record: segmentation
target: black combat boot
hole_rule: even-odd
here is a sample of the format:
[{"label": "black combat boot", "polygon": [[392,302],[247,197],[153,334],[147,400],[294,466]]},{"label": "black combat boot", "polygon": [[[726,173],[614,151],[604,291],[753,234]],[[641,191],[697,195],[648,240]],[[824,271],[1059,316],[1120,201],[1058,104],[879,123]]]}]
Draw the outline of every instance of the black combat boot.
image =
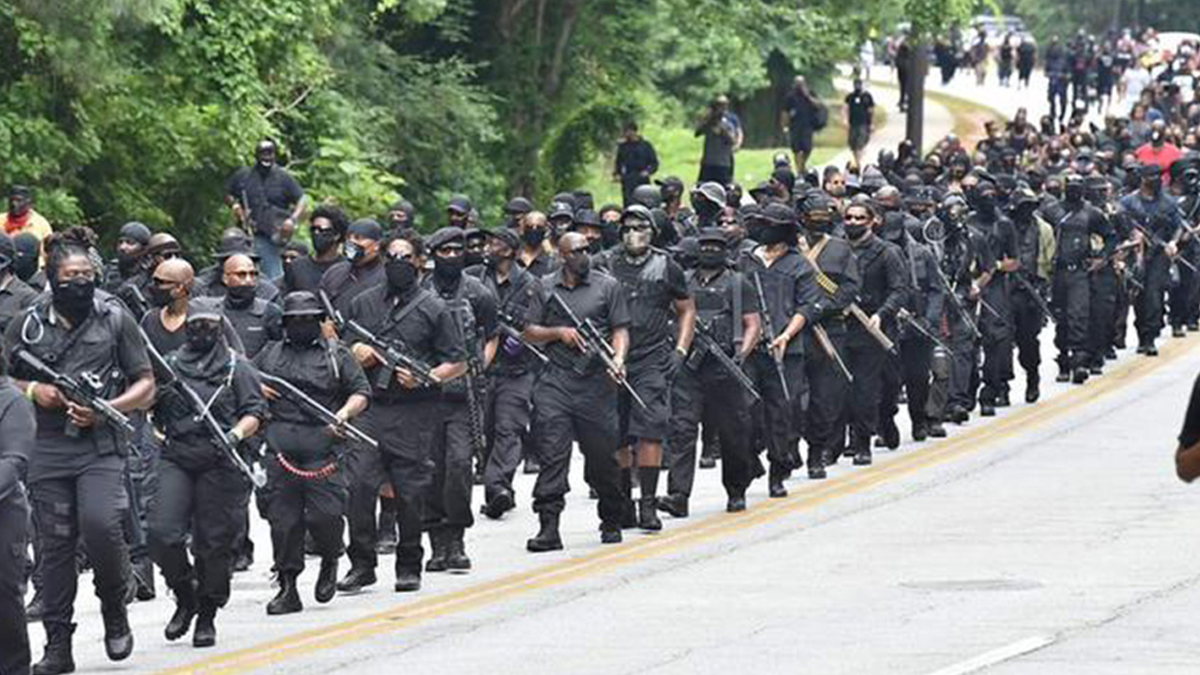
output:
[{"label": "black combat boot", "polygon": [[668,494],[657,499],[657,508],[676,518],[687,518],[689,514],[688,496],[680,494]]},{"label": "black combat boot", "polygon": [[192,637],[194,648],[205,648],[214,646],[216,642],[215,615],[218,608],[210,602],[201,600],[199,604],[195,626]]},{"label": "black combat boot", "polygon": [[449,528],[445,536],[446,550],[446,566],[448,570],[456,572],[465,572],[470,570],[472,566],[471,560],[465,552],[464,528]]},{"label": "black combat boot", "polygon": [[657,514],[657,498],[653,496],[639,498],[638,504],[638,525],[640,529],[647,531],[660,531],[663,526],[661,520]]},{"label": "black combat boot", "polygon": [[394,588],[394,592],[415,592],[421,589],[421,576],[419,570],[397,570]]},{"label": "black combat boot", "polygon": [[858,443],[853,456],[853,465],[858,466],[868,466],[872,464],[872,456],[869,443],[864,440]]},{"label": "black combat boot", "polygon": [[315,587],[315,598],[318,603],[324,604],[330,602],[336,593],[337,587],[338,556],[329,556],[322,559],[319,573]]},{"label": "black combat boot", "polygon": [[266,608],[266,613],[271,616],[288,614],[300,612],[303,608],[297,588],[297,575],[293,572],[280,572],[279,577],[279,589],[276,595],[268,604]]},{"label": "black combat boot", "polygon": [[1038,401],[1040,397],[1040,376],[1035,372],[1027,374],[1027,383],[1025,393],[1025,401],[1032,404]]},{"label": "black combat boot", "polygon": [[126,607],[124,603],[114,603],[112,606],[102,606],[102,616],[105,629],[104,642],[107,656],[112,661],[121,661],[129,657],[133,650],[134,644],[134,638],[128,622]]},{"label": "black combat boot", "polygon": [[559,514],[542,512],[539,513],[540,529],[537,535],[527,541],[527,551],[532,552],[543,552],[561,550],[563,546],[559,531]]},{"label": "black combat boot", "polygon": [[362,567],[352,567],[345,577],[337,584],[337,591],[343,593],[353,593],[361,591],[365,587],[373,585],[378,582],[374,569]]},{"label": "black combat boot", "polygon": [[174,641],[187,634],[190,629],[197,610],[197,601],[193,582],[188,581],[177,587],[172,589],[175,596],[176,609],[164,630],[164,636],[169,641]]},{"label": "black combat boot", "polygon": [[1082,384],[1086,382],[1089,377],[1089,373],[1087,367],[1079,366],[1074,369],[1072,376],[1072,384]]},{"label": "black combat boot", "polygon": [[621,543],[623,540],[622,532],[620,528],[611,527],[601,524],[601,544],[614,544]]},{"label": "black combat boot", "polygon": [[430,558],[426,561],[425,572],[443,572],[447,570],[447,532],[445,528],[439,528],[428,531],[430,543],[431,553]]},{"label": "black combat boot", "polygon": [[895,450],[901,445],[901,438],[899,430],[892,417],[880,418],[879,440],[882,441],[883,446],[890,450]]},{"label": "black combat boot", "polygon": [[58,675],[74,672],[75,668],[72,652],[72,635],[75,628],[75,624],[61,623],[46,623],[45,627],[47,635],[47,642],[42,660],[32,666],[31,675]]}]

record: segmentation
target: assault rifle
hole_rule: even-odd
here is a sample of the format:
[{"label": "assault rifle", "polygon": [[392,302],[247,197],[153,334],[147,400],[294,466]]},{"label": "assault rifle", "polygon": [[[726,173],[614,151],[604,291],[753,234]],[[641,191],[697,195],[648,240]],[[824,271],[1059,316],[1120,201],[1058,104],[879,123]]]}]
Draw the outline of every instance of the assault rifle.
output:
[{"label": "assault rifle", "polygon": [[761,396],[750,378],[745,372],[722,348],[715,338],[710,327],[698,320],[695,323],[695,339],[693,347],[693,354],[702,358],[704,354],[711,354],[718,364],[738,382],[752,397],[756,401],[761,401]]},{"label": "assault rifle", "polygon": [[[16,357],[29,368],[33,375],[31,379],[55,386],[70,403],[93,410],[97,416],[112,426],[130,435],[134,434],[136,430],[128,417],[99,395],[103,385],[98,376],[90,372],[79,372],[80,381],[68,375],[55,370],[27,349],[21,349],[16,352]],[[68,437],[79,437],[80,429],[68,421],[65,432]]]},{"label": "assault rifle", "polygon": [[263,382],[278,391],[284,396],[291,399],[301,407],[313,414],[320,420],[343,431],[349,439],[378,450],[379,442],[351,423],[340,421],[335,413],[318,402],[286,379],[260,371],[260,377]]},{"label": "assault rifle", "polygon": [[552,293],[550,297],[551,302],[556,304],[565,314],[585,343],[585,354],[594,355],[601,360],[610,377],[627,391],[633,400],[643,409],[648,409],[647,405],[630,384],[615,362],[615,350],[606,340],[590,319],[582,320],[576,314],[557,293]]}]

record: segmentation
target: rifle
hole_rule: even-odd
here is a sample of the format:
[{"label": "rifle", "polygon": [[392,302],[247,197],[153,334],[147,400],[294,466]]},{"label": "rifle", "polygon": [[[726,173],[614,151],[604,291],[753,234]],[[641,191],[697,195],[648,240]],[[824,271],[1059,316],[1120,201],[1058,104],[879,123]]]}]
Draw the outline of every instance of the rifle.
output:
[{"label": "rifle", "polygon": [[379,442],[348,421],[343,423],[339,421],[335,413],[322,405],[286,379],[260,371],[260,377],[263,382],[278,390],[283,395],[290,398],[322,421],[343,430],[351,440],[368,446],[378,450]]},{"label": "rifle", "polygon": [[963,305],[955,290],[951,285],[940,265],[940,264],[934,266],[943,285],[954,306],[960,317],[964,320],[975,339],[981,339],[982,335],[974,321]]},{"label": "rifle", "polygon": [[402,368],[410,372],[421,387],[433,387],[442,384],[432,375],[432,368],[427,364],[409,355],[407,347],[398,341],[386,340],[378,337],[356,321],[351,319],[346,319],[336,310],[324,290],[319,290],[318,295],[328,315],[339,332],[348,332],[364,343],[372,347],[383,361],[384,368],[377,383],[381,389],[389,388],[396,368]]},{"label": "rifle", "polygon": [[[1136,219],[1131,219],[1130,224],[1137,230],[1145,235],[1150,241],[1153,246],[1165,249],[1166,243],[1156,234],[1148,229],[1143,225],[1138,223]],[[1181,264],[1194,273],[1198,272],[1197,267],[1183,257],[1178,254],[1172,258],[1172,261]]]},{"label": "rifle", "polygon": [[782,358],[778,358],[769,350],[769,344],[777,335],[774,330],[773,321],[767,306],[759,272],[755,271],[754,275],[755,289],[761,312],[764,338],[760,344],[767,343],[766,351],[773,361],[777,375],[780,381],[785,400],[791,401],[791,395]]},{"label": "rifle", "polygon": [[873,325],[870,321],[870,319],[857,303],[855,302],[849,305],[847,310],[862,326],[867,332],[886,352],[896,354],[896,347],[893,341],[878,327]]},{"label": "rifle", "polygon": [[755,387],[753,382],[740,366],[722,349],[711,332],[711,328],[698,320],[695,323],[695,341],[693,353],[698,355],[702,358],[705,353],[711,354],[718,364],[736,380],[752,397],[756,401],[761,401],[761,396]]},{"label": "rifle", "polygon": [[1033,298],[1035,303],[1043,314],[1052,322],[1058,324],[1049,306],[1041,295],[1023,275],[1018,272],[1012,275],[1016,280],[1018,285],[1028,294]]},{"label": "rifle", "polygon": [[853,383],[854,378],[840,355],[837,351],[833,343],[824,327],[815,323],[812,328],[814,336],[818,344],[829,358],[835,362],[848,383]]},{"label": "rifle", "polygon": [[582,320],[575,313],[557,293],[551,293],[550,300],[558,306],[572,323],[574,328],[583,339],[585,344],[585,354],[593,354],[600,359],[609,375],[616,382],[626,390],[634,401],[643,409],[649,409],[644,400],[640,397],[617,367],[615,361],[615,350],[606,340],[590,319]]},{"label": "rifle", "polygon": [[[456,310],[456,319],[463,337],[466,353],[467,370],[463,377],[468,409],[468,426],[471,439],[471,446],[476,457],[482,460],[486,452],[486,440],[483,402],[479,388],[478,378],[483,376],[484,370],[478,347],[478,341],[466,321],[467,314],[461,314]],[[471,311],[469,306],[459,308],[463,313]]]},{"label": "rifle", "polygon": [[511,315],[505,312],[498,310],[498,330],[506,337],[516,342],[543,364],[549,364],[549,359],[544,352],[524,338],[523,333],[515,327],[517,323]]},{"label": "rifle", "polygon": [[950,348],[931,331],[923,325],[905,308],[901,308],[897,314],[897,318],[910,326],[922,335],[928,339],[936,346],[941,348],[952,355],[955,352]]},{"label": "rifle", "polygon": [[[82,372],[78,374],[82,383],[69,375],[57,372],[43,361],[28,350],[21,348],[16,353],[16,357],[28,367],[34,375],[31,379],[52,385],[58,389],[66,399],[75,404],[93,410],[99,418],[116,428],[130,435],[134,434],[136,430],[129,418],[97,394],[104,387],[99,377],[90,372]],[[82,431],[68,420],[65,433],[68,437],[77,438]]]},{"label": "rifle", "polygon": [[203,424],[205,430],[210,439],[251,482],[256,489],[266,486],[267,476],[261,466],[256,463],[253,467],[243,458],[234,444],[229,440],[229,436],[212,414],[210,406],[188,385],[179,377],[149,339],[142,331],[152,365],[157,375],[161,373],[165,385],[174,389],[183,399],[194,414],[193,421]]}]

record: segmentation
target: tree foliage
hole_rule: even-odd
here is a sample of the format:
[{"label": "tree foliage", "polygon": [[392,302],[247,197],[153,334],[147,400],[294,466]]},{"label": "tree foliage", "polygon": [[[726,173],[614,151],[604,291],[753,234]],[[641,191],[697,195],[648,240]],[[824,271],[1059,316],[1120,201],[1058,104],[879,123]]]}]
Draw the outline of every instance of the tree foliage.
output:
[{"label": "tree foliage", "polygon": [[768,59],[782,57],[797,72],[826,72],[878,24],[881,8],[919,0],[872,0],[852,8],[832,0],[718,2],[714,0],[111,0],[0,0],[0,186],[23,182],[37,188],[37,208],[59,225],[85,222],[110,235],[125,221],[135,219],[176,232],[191,249],[206,249],[230,219],[221,202],[224,179],[248,159],[255,140],[273,136],[281,145],[283,161],[316,200],[338,202],[356,216],[379,213],[400,196],[412,199],[431,223],[451,193],[465,193],[492,209],[509,193],[543,197],[556,190],[577,187],[594,155],[609,146],[623,122],[639,114],[637,101],[654,100],[690,109],[720,92],[748,98],[769,83]]}]

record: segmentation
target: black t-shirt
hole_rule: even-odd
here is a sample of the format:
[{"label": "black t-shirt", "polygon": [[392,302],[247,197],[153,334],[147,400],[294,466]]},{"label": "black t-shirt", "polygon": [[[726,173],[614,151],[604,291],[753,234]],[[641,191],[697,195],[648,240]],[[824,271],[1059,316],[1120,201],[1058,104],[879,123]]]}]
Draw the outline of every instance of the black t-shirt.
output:
[{"label": "black t-shirt", "polygon": [[872,112],[875,105],[871,93],[864,91],[862,92],[853,92],[846,96],[845,102],[848,107],[849,115],[849,122],[851,126],[870,126],[872,119]]},{"label": "black t-shirt", "polygon": [[[345,319],[356,321],[380,339],[403,345],[409,356],[423,362],[432,368],[444,363],[460,363],[466,360],[464,343],[445,304],[435,293],[422,289],[411,291],[406,297],[398,298],[389,295],[385,285],[378,285],[357,295],[351,303]],[[369,373],[377,399],[385,401],[411,401],[435,398],[440,394],[436,389],[403,389],[391,373],[381,372],[381,366],[375,366]],[[351,344],[357,341],[349,332],[345,339]]]},{"label": "black t-shirt", "polygon": [[318,288],[326,292],[335,309],[345,317],[349,316],[352,302],[360,293],[386,283],[386,276],[382,255],[369,262],[357,267],[353,266],[349,260],[342,260],[325,271]]},{"label": "black t-shirt", "polygon": [[303,256],[285,264],[283,278],[281,284],[282,295],[295,291],[301,290],[313,292],[317,291],[324,273],[338,263],[345,260],[340,256],[327,261],[319,261],[309,256]]},{"label": "black t-shirt", "polygon": [[1178,438],[1180,447],[1185,448],[1191,447],[1200,441],[1200,376],[1198,376],[1194,383],[1183,425]]},{"label": "black t-shirt", "polygon": [[[146,336],[159,354],[165,357],[182,347],[186,341],[186,330],[183,324],[177,331],[169,332],[162,323],[161,310],[156,309],[146,313],[140,321],[140,325]],[[244,347],[238,334],[226,317],[223,321],[223,331],[228,344],[237,352],[244,353]]]},{"label": "black t-shirt", "polygon": [[[332,412],[337,412],[351,395],[371,396],[371,388],[364,371],[344,345],[320,338],[316,342],[301,346],[283,340],[272,342],[262,349],[254,360],[254,365],[263,373],[283,378]],[[320,460],[337,445],[337,439],[322,430],[327,425],[286,394],[270,402],[271,421],[264,434],[269,447],[277,452],[285,452],[292,461]]]},{"label": "black t-shirt", "polygon": [[273,166],[266,172],[260,171],[253,167],[243,167],[230,176],[226,183],[225,189],[228,196],[250,209],[250,215],[256,234],[272,235],[280,223],[290,216],[297,203],[304,197],[304,191],[296,180],[285,170],[277,166]]},{"label": "black t-shirt", "polygon": [[[604,339],[611,340],[612,331],[617,328],[628,328],[631,321],[626,298],[618,281],[612,277],[600,271],[594,271],[582,282],[571,289],[564,284],[561,270],[544,279],[537,294],[532,297],[528,306],[527,323],[547,327],[574,327],[568,315],[558,304],[551,301],[552,294],[558,295],[580,321],[591,321]],[[598,372],[600,365],[597,359],[591,358],[585,360],[576,349],[556,340],[547,345],[546,353],[552,364],[560,368],[587,374]]]},{"label": "black t-shirt", "polygon": [[[51,296],[47,293],[7,326],[4,354],[8,357],[11,371],[16,379],[37,379],[16,355],[26,349],[58,372],[85,382],[97,382],[100,386],[99,395],[109,399],[119,395],[133,382],[152,372],[144,341],[132,317],[115,303],[96,298],[90,317],[69,330],[57,313],[51,310]],[[37,425],[37,449],[30,468],[30,480],[76,475],[98,455],[116,454],[120,433],[104,425],[83,431],[75,438],[66,435],[66,414],[64,409],[46,409],[38,407],[36,411]]]},{"label": "black t-shirt", "polygon": [[799,95],[794,90],[785,98],[784,108],[789,118],[789,125],[794,132],[810,132],[814,130],[817,106],[811,98]]}]

